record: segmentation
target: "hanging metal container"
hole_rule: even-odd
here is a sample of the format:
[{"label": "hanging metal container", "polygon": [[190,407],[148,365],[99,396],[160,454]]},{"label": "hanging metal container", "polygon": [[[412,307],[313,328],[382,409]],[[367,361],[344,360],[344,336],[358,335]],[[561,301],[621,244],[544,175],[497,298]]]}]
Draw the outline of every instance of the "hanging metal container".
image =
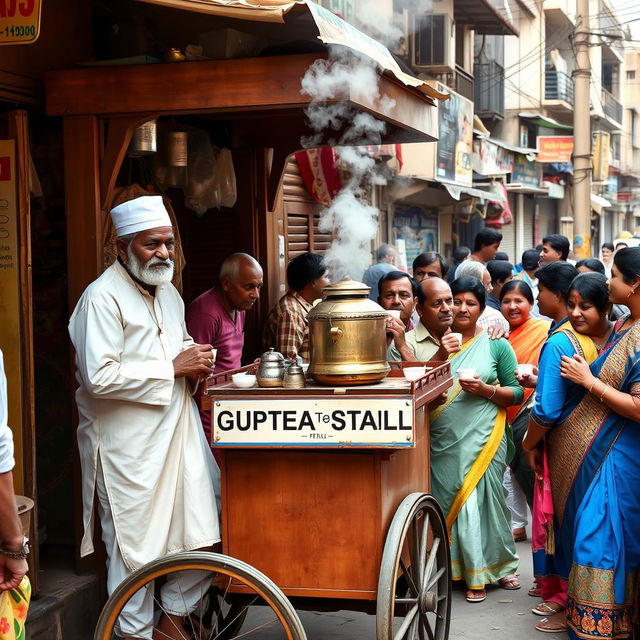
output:
[{"label": "hanging metal container", "polygon": [[324,299],[308,313],[311,357],[308,372],[318,383],[343,386],[371,383],[383,379],[390,369],[386,359],[386,320],[388,313],[379,305],[368,298],[370,288],[365,284],[350,280],[343,280],[324,289]]},{"label": "hanging metal container", "polygon": [[157,150],[156,119],[145,122],[134,130],[128,152],[129,157],[140,157],[155,154]]},{"label": "hanging metal container", "polygon": [[167,165],[171,167],[187,167],[188,161],[188,137],[187,132],[179,131],[171,131],[166,134],[166,155]]}]

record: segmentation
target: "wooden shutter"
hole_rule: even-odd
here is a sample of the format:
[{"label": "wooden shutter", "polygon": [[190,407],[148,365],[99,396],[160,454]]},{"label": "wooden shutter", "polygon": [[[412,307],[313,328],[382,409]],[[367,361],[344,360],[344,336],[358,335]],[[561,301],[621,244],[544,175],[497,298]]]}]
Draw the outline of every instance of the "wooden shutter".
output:
[{"label": "wooden shutter", "polygon": [[286,259],[287,263],[296,256],[308,251],[321,254],[326,252],[334,238],[333,232],[321,233],[318,228],[322,206],[314,200],[308,192],[298,168],[295,158],[292,157],[287,164],[283,181],[283,201],[286,224]]}]

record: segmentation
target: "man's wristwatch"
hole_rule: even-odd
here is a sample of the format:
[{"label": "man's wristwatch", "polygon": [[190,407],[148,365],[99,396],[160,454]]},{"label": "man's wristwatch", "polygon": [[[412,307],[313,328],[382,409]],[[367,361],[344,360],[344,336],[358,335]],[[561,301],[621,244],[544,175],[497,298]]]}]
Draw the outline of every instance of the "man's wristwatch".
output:
[{"label": "man's wristwatch", "polygon": [[30,552],[29,543],[29,539],[25,536],[23,539],[22,547],[20,550],[16,551],[9,550],[3,547],[0,547],[0,554],[13,559],[26,559]]}]

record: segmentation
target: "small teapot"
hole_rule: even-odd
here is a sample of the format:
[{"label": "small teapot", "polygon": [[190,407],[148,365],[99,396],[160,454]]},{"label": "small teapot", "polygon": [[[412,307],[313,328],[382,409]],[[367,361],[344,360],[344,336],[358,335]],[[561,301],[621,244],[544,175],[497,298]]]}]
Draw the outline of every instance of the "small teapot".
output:
[{"label": "small teapot", "polygon": [[298,363],[294,364],[291,364],[286,370],[283,382],[283,386],[286,388],[301,388],[305,387],[305,376],[302,367]]},{"label": "small teapot", "polygon": [[285,374],[285,360],[283,355],[271,348],[261,356],[257,372],[257,382],[260,387],[282,387]]}]

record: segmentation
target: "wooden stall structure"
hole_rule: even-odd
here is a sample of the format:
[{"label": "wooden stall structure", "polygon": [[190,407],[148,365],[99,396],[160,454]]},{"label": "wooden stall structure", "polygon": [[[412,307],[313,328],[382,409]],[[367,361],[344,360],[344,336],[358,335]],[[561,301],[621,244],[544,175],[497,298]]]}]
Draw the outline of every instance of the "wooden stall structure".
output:
[{"label": "wooden stall structure", "polygon": [[[135,128],[155,118],[159,124],[180,121],[206,130],[224,126],[233,153],[238,187],[238,203],[222,215],[198,218],[194,214],[180,225],[190,278],[186,279],[186,303],[212,284],[223,257],[237,250],[252,254],[264,268],[264,285],[261,297],[245,326],[245,354],[252,358],[261,352],[261,323],[282,293],[283,262],[277,238],[283,234],[282,178],[289,156],[301,148],[301,136],[310,134],[304,111],[311,99],[300,92],[300,81],[311,64],[329,55],[325,51],[263,57],[220,59],[203,61],[85,67],[50,71],[45,78],[47,115],[63,118],[69,312],[73,309],[84,289],[103,271],[105,264],[104,236],[115,188],[128,185],[126,155]],[[356,113],[365,112],[386,123],[382,143],[433,141],[437,138],[437,94],[427,87],[408,86],[390,73],[379,73],[379,97],[372,100],[353,94],[342,96],[342,102]]]},{"label": "wooden stall structure", "polygon": [[416,492],[430,492],[428,404],[452,384],[448,363],[441,363],[416,382],[407,381],[398,370],[380,383],[351,387],[320,386],[309,380],[303,389],[263,388],[238,389],[231,381],[231,372],[215,376],[207,392],[212,404],[214,446],[222,453],[222,530],[223,552],[248,563],[271,577],[287,596],[374,601],[377,597],[380,567],[387,530],[402,500]]},{"label": "wooden stall structure", "polygon": [[[100,273],[103,267],[102,231],[133,130],[142,123],[160,117],[193,117],[200,123],[225,120],[232,127],[233,149],[245,149],[247,160],[242,170],[250,186],[246,194],[246,205],[238,214],[242,219],[240,226],[245,230],[244,249],[254,255],[265,268],[266,308],[279,296],[279,283],[273,282],[273,274],[279,273],[276,226],[272,216],[287,158],[301,146],[300,137],[310,134],[303,111],[311,99],[300,93],[300,80],[310,65],[327,54],[305,54],[283,56],[63,70],[49,73],[46,81],[47,113],[64,117],[68,244],[74,249],[69,254],[69,302],[72,307],[86,286]],[[372,102],[355,95],[345,96],[344,102],[355,110],[370,113],[388,125],[382,142],[434,141],[437,137],[436,107],[431,97],[384,74],[380,79],[380,99]]]}]

